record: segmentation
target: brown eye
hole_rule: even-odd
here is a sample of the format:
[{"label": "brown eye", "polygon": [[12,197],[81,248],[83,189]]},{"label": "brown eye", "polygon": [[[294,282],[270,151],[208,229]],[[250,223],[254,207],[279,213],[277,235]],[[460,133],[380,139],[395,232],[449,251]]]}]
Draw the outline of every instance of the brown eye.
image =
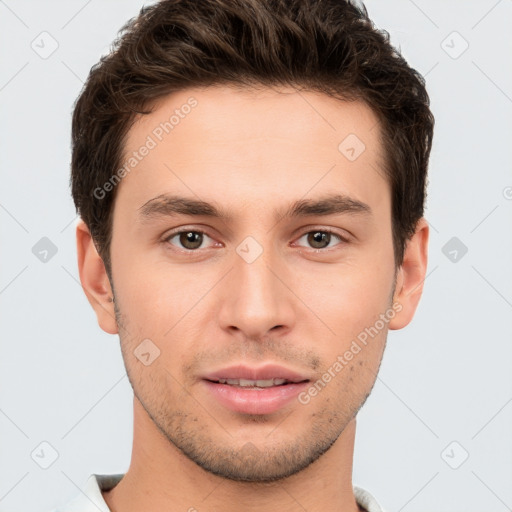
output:
[{"label": "brown eye", "polygon": [[189,231],[191,232],[186,232],[180,233],[179,238],[180,243],[187,249],[196,249],[200,247],[202,243],[203,239],[202,234],[197,232],[193,232]]},{"label": "brown eye", "polygon": [[200,248],[204,241],[205,237],[209,238],[206,234],[200,231],[193,231],[185,231],[177,232],[169,236],[166,240],[168,242],[172,245],[177,245],[172,242],[173,239],[177,239],[179,243],[178,248],[192,251]]},{"label": "brown eye", "polygon": [[315,230],[304,234],[299,240],[306,238],[307,245],[313,249],[324,249],[334,246],[330,243],[337,238],[341,242],[347,242],[342,236],[332,232],[325,230]]},{"label": "brown eye", "polygon": [[331,234],[325,232],[317,231],[315,232],[308,233],[307,237],[308,243],[310,243],[313,248],[324,248],[328,246],[331,238]]}]

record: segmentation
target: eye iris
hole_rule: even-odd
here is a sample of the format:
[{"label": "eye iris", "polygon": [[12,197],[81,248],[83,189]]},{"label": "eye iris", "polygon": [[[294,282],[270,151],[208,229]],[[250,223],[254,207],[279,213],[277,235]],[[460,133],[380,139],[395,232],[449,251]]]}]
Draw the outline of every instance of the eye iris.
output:
[{"label": "eye iris", "polygon": [[195,249],[201,246],[202,242],[202,234],[197,232],[184,232],[180,234],[180,243],[188,249]]},{"label": "eye iris", "polygon": [[[308,242],[315,248],[323,248],[329,245],[330,239],[331,234],[327,232],[323,232],[317,231],[319,232],[312,232],[308,234]],[[325,241],[326,245],[322,245]]]}]

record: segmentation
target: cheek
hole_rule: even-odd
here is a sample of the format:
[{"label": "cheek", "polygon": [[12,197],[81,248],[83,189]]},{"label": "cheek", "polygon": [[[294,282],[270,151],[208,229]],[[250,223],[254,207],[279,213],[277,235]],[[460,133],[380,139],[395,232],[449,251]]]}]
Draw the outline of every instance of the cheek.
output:
[{"label": "cheek", "polygon": [[[328,328],[323,330],[326,334],[325,338],[318,340],[319,323],[315,315],[311,316],[308,329],[310,338],[317,340],[316,348],[327,369],[331,369],[337,376],[335,385],[331,388],[361,386],[364,390],[369,382],[373,382],[381,359],[387,333],[391,305],[389,301],[393,283],[393,261],[388,261],[386,266],[376,262],[372,265],[364,265],[339,266],[335,272],[328,268],[324,275],[316,275],[314,282],[308,278],[301,287],[304,300]],[[337,365],[338,373],[332,367],[338,360],[339,355],[343,360]],[[381,318],[388,312],[387,322]]]},{"label": "cheek", "polygon": [[350,327],[364,327],[369,322],[373,323],[376,318],[390,306],[389,302],[392,290],[393,280],[392,266],[384,268],[380,265],[375,264],[373,268],[356,265],[350,266],[339,266],[333,273],[332,268],[323,273],[315,273],[314,277],[302,279],[301,292],[305,302],[323,319],[324,315],[334,326],[340,327],[338,334],[347,333]]},{"label": "cheek", "polygon": [[114,278],[116,291],[120,298],[123,311],[129,318],[131,322],[141,325],[147,325],[153,332],[160,322],[169,324],[169,328],[185,313],[190,304],[207,291],[206,285],[202,285],[195,275],[187,269],[181,270],[175,266],[163,265],[153,262],[143,262],[141,258],[136,258],[131,261],[126,259],[117,265]]}]

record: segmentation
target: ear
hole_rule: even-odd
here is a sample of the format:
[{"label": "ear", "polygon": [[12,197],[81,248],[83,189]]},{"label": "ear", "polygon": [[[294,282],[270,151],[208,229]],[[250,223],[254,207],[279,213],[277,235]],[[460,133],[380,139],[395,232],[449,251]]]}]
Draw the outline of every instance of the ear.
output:
[{"label": "ear", "polygon": [[98,323],[102,330],[110,334],[118,334],[118,329],[114,311],[113,294],[104,264],[95,247],[92,237],[88,228],[81,218],[79,220],[76,229],[76,236],[79,274],[81,283],[88,300],[95,312],[97,317]]},{"label": "ear", "polygon": [[[426,274],[428,253],[429,226],[425,218],[422,217],[417,223],[415,233],[407,242],[404,254],[403,263],[397,272],[395,292],[393,302],[395,306],[397,313],[389,323],[389,329],[393,330],[400,329],[409,324],[413,317],[420,299]],[[401,305],[401,310],[397,305]]]}]

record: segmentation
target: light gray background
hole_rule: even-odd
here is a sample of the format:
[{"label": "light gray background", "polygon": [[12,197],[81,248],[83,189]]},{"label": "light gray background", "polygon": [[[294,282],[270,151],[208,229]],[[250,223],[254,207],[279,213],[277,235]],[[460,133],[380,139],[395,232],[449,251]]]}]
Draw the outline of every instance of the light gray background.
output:
[{"label": "light gray background", "polygon": [[[501,511],[512,510],[512,375],[511,371],[512,253],[512,174],[511,170],[512,100],[512,1],[371,0],[365,3],[377,26],[387,30],[410,64],[425,76],[437,123],[431,160],[427,217],[431,224],[428,276],[421,304],[413,322],[405,330],[391,332],[378,380],[372,394],[358,416],[353,483],[369,489],[388,511]],[[141,0],[43,2],[0,0],[0,83],[1,233],[0,298],[2,337],[0,372],[0,511],[46,511],[79,493],[89,474],[125,472],[130,460],[132,432],[132,393],[120,354],[118,338],[101,332],[78,281],[74,235],[75,213],[69,190],[70,120],[72,106],[91,67],[108,49],[122,23],[139,12]],[[44,264],[31,250],[42,237],[50,238],[58,252]],[[42,52],[51,50],[52,38],[59,43],[55,53],[43,59],[30,45]],[[39,466],[52,462],[52,449],[42,442],[49,443],[59,456],[47,470]],[[462,256],[461,243],[469,250]]]}]

